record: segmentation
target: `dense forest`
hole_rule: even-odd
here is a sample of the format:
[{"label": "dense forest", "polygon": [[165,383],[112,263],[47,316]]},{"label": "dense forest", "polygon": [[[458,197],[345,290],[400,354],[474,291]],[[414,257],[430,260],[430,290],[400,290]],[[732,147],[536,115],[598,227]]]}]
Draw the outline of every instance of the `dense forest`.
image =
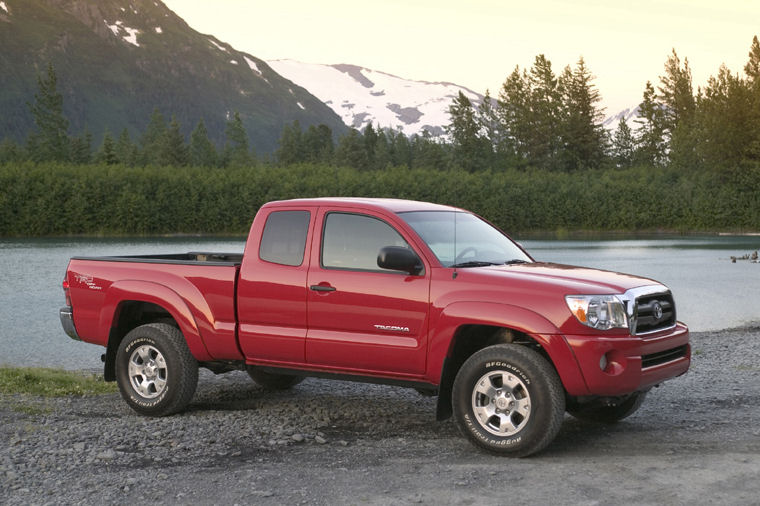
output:
[{"label": "dense forest", "polygon": [[336,140],[331,130],[323,125],[302,129],[296,121],[283,129],[277,151],[259,156],[249,148],[249,138],[238,114],[228,116],[223,145],[213,144],[202,120],[185,140],[179,123],[155,110],[138,140],[125,129],[117,135],[106,131],[99,146],[93,148],[91,132],[70,135],[54,67],[38,78],[38,90],[28,108],[37,128],[22,145],[7,138],[0,143],[0,216],[0,236],[95,234],[244,233],[257,207],[270,199],[335,195],[394,197],[433,201],[471,208],[511,232],[596,230],[753,231],[760,229],[760,44],[755,36],[743,74],[733,73],[724,66],[695,92],[688,61],[672,51],[656,84],[646,83],[633,129],[622,119],[613,133],[602,127],[601,96],[583,59],[556,74],[546,56],[538,55],[530,68],[515,67],[495,97],[474,105],[461,93],[449,107],[451,119],[445,139],[422,135],[407,137],[396,131],[369,126],[362,132],[354,130]]}]

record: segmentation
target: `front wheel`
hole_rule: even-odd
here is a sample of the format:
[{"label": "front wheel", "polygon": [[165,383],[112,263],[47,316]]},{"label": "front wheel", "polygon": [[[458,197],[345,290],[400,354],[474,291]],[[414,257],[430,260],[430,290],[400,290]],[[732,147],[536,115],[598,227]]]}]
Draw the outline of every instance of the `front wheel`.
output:
[{"label": "front wheel", "polygon": [[122,396],[132,409],[141,414],[152,416],[165,416],[179,412],[187,406],[194,395],[198,378],[198,365],[188,348],[183,335],[176,327],[163,323],[152,323],[135,328],[126,335],[120,344],[116,357],[116,375],[119,388]]},{"label": "front wheel", "polygon": [[463,364],[454,381],[452,398],[455,420],[461,431],[476,445],[491,452],[516,457],[524,457],[542,450],[554,439],[562,423],[565,407],[564,393],[560,380],[552,366],[538,353],[523,346],[512,344],[501,344],[485,348],[475,353]]}]

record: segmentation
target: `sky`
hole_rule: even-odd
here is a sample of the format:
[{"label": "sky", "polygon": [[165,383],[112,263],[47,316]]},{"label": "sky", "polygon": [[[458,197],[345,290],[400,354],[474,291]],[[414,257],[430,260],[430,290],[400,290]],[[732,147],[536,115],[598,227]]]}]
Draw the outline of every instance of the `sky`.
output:
[{"label": "sky", "polygon": [[551,62],[556,75],[583,57],[603,100],[602,105],[610,115],[639,103],[647,80],[657,84],[673,48],[681,59],[688,58],[695,91],[724,64],[731,70],[743,74],[753,36],[760,35],[760,3],[756,0],[624,0],[373,0],[214,0],[164,0],[165,4],[201,33],[211,34],[241,50],[265,60],[292,59],[308,63],[352,64],[415,80],[452,82],[482,94],[488,89],[494,97],[515,66],[529,69],[537,55],[544,54]]}]

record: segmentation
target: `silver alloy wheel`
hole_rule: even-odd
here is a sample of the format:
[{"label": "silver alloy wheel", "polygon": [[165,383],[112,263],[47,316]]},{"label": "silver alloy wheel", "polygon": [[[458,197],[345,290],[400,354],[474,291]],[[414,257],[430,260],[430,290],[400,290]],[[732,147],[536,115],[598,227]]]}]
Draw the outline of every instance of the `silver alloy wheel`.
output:
[{"label": "silver alloy wheel", "polygon": [[512,373],[502,370],[494,370],[483,375],[475,384],[472,394],[472,409],[479,424],[487,431],[498,436],[510,436],[521,430],[528,422],[531,412],[530,396],[525,384],[522,380]]},{"label": "silver alloy wheel", "polygon": [[143,345],[135,349],[130,356],[128,366],[128,370],[130,381],[132,388],[144,398],[152,399],[157,397],[166,389],[167,375],[167,367],[165,358],[159,350],[153,346],[149,345]]}]

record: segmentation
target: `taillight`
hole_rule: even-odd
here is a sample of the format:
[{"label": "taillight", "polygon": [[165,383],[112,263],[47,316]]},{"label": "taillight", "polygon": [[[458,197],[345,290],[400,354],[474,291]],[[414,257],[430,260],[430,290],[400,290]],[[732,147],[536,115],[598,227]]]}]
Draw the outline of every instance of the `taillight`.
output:
[{"label": "taillight", "polygon": [[65,301],[67,306],[71,307],[71,300],[69,292],[70,285],[67,279],[63,279],[62,286],[64,291],[65,297]]}]

